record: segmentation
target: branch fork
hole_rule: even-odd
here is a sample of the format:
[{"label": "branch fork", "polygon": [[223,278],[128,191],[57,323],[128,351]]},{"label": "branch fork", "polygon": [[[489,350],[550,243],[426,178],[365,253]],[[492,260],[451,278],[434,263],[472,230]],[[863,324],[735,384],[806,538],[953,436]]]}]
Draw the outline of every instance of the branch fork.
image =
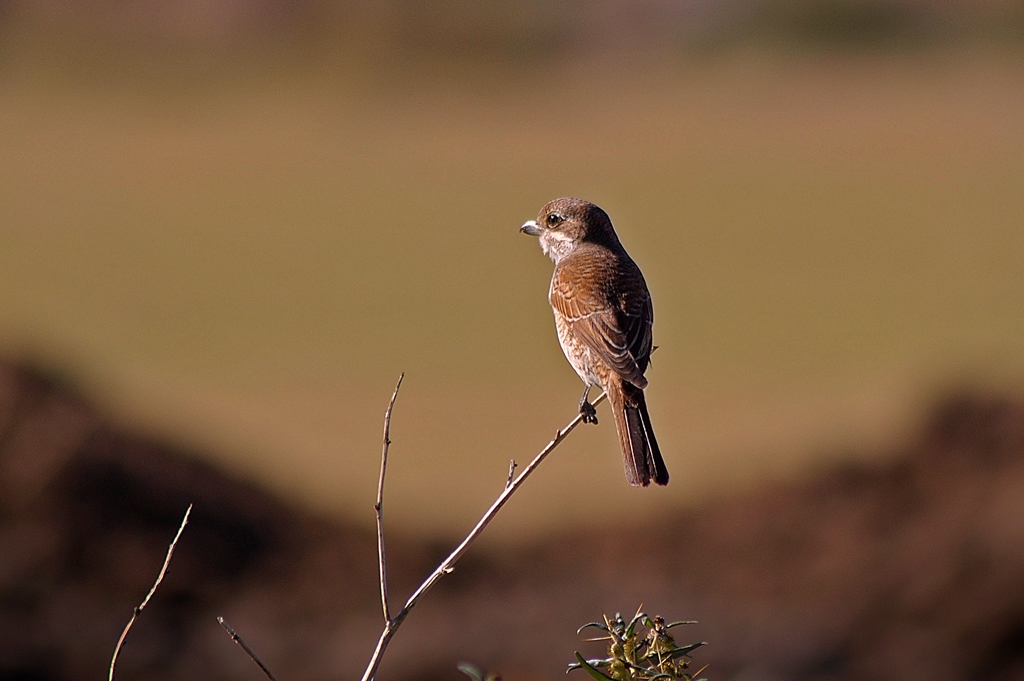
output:
[{"label": "branch fork", "polygon": [[[515,473],[518,465],[514,459],[510,462],[507,479],[502,491],[467,535],[419,586],[396,614],[392,616],[389,602],[383,522],[383,500],[387,463],[390,445],[390,423],[396,399],[404,377],[404,372],[399,378],[385,413],[381,463],[376,500],[374,507],[376,517],[380,592],[384,626],[361,681],[373,681],[384,653],[391,639],[420,598],[444,576],[452,573],[455,565],[507,501],[544,460],[585,418],[581,412],[563,428],[557,431],[552,439],[516,477]],[[139,606],[135,607],[131,618],[118,640],[110,664],[108,681],[113,681],[116,662],[128,633],[138,616],[144,609],[163,580],[177,544],[188,521],[192,506],[190,505],[168,549],[164,563],[151,589]],[[270,681],[276,681],[276,677],[250,647],[221,616],[216,620],[232,638],[260,668]],[[602,393],[592,404],[596,406],[606,399],[606,393]]]},{"label": "branch fork", "polygon": [[[360,681],[370,681],[374,679],[384,653],[393,635],[420,598],[444,576],[453,572],[455,563],[461,558],[506,502],[542,462],[583,420],[583,413],[579,414],[564,427],[556,432],[554,437],[516,477],[515,472],[517,465],[514,460],[510,462],[507,481],[503,490],[463,540],[438,566],[413,593],[395,616],[391,618],[388,598],[386,561],[384,547],[383,516],[383,493],[388,453],[390,445],[390,421],[395,401],[404,376],[403,372],[397,383],[385,415],[382,456],[377,499],[374,506],[377,522],[379,571],[382,608],[385,623],[376,647]],[[603,392],[592,404],[596,406],[606,399],[607,394]]]}]

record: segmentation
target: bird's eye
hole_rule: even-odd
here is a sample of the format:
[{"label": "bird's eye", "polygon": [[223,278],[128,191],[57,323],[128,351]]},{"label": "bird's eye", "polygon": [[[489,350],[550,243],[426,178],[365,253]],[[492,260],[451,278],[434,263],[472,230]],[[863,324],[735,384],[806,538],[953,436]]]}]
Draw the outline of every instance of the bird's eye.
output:
[{"label": "bird's eye", "polygon": [[554,226],[562,222],[564,218],[556,213],[552,213],[547,216],[546,220],[549,226]]}]

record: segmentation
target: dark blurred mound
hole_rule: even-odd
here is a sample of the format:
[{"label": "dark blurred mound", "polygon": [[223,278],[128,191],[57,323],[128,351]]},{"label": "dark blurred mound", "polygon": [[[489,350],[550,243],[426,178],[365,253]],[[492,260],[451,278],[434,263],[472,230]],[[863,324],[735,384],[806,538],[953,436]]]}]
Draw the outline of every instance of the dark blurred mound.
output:
[{"label": "dark blurred mound", "polygon": [[[464,659],[512,677],[558,678],[575,649],[597,653],[574,636],[575,627],[606,612],[633,610],[641,601],[649,612],[701,621],[682,637],[712,642],[698,657],[712,679],[1024,679],[1024,402],[998,397],[965,394],[940,402],[914,443],[884,465],[825,471],[799,483],[776,484],[690,512],[637,523],[615,499],[595,500],[595,513],[610,520],[604,532],[573,533],[495,552],[476,549],[420,605],[394,643],[380,675],[389,679],[459,678],[454,664]],[[196,504],[166,579],[130,634],[117,671],[122,679],[189,679],[262,678],[219,628],[214,616],[224,615],[283,679],[353,678],[361,672],[380,628],[374,537],[366,531],[311,516],[191,460],[186,454],[112,427],[62,382],[21,366],[0,362],[0,679],[102,679],[120,631],[156,575],[186,505]],[[446,547],[401,536],[389,545],[395,601],[429,571]]]}]

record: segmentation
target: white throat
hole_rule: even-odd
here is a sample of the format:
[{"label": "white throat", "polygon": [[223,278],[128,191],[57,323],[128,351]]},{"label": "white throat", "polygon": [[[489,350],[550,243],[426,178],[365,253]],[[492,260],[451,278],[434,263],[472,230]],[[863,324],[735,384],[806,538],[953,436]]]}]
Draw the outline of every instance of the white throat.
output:
[{"label": "white throat", "polygon": [[557,231],[545,230],[541,235],[539,239],[543,253],[551,258],[556,264],[560,262],[575,250],[577,245],[576,241],[563,232]]}]

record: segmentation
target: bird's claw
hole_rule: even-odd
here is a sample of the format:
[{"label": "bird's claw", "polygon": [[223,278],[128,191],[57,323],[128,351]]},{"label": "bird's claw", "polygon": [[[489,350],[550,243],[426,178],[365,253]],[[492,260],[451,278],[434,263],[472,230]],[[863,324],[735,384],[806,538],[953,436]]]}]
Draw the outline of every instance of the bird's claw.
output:
[{"label": "bird's claw", "polygon": [[582,417],[582,421],[585,423],[589,423],[597,425],[598,421],[596,409],[590,402],[585,401],[580,404],[580,413]]}]

